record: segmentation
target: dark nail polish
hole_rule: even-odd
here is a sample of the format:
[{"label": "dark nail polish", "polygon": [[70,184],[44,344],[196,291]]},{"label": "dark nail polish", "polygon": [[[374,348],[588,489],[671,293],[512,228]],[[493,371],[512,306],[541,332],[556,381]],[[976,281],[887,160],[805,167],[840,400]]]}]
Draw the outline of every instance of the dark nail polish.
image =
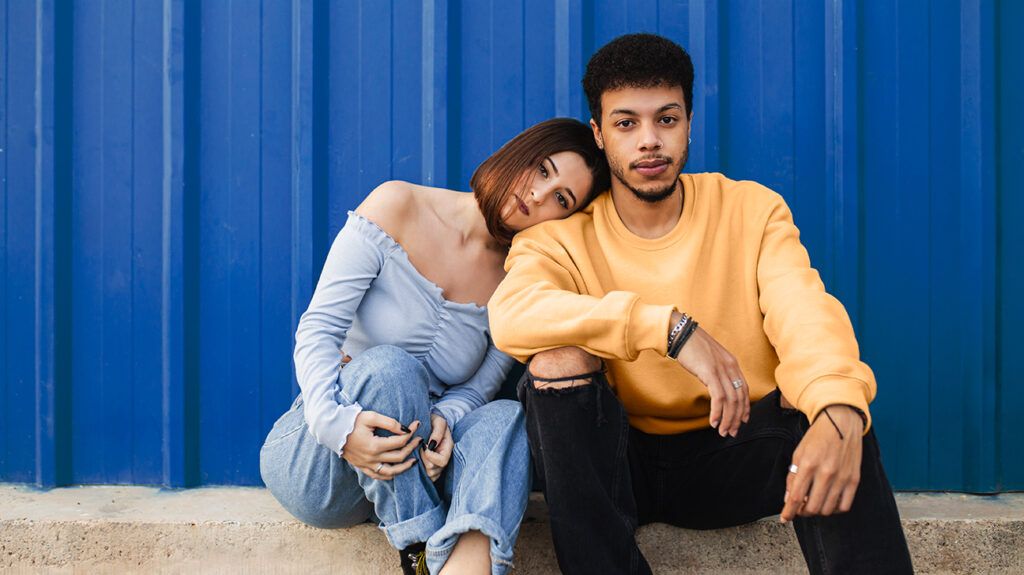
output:
[{"label": "dark nail polish", "polygon": [[401,429],[405,434],[411,433],[411,430],[407,427],[403,425],[402,427],[401,425]]},{"label": "dark nail polish", "polygon": [[436,451],[437,444],[437,440],[430,440],[429,444],[428,445],[428,449],[431,451]]}]

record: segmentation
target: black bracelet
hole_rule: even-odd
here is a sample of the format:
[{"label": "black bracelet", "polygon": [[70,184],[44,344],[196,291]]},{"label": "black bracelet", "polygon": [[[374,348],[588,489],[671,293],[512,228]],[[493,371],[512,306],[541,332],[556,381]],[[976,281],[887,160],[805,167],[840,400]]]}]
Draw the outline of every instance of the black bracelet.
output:
[{"label": "black bracelet", "polygon": [[682,348],[696,330],[699,324],[695,320],[691,320],[685,331],[683,331],[673,344],[671,348],[668,352],[668,357],[676,360]]},{"label": "black bracelet", "polygon": [[686,326],[687,322],[691,319],[686,313],[682,313],[681,318],[669,333],[667,341],[667,349],[670,349],[676,339]]}]

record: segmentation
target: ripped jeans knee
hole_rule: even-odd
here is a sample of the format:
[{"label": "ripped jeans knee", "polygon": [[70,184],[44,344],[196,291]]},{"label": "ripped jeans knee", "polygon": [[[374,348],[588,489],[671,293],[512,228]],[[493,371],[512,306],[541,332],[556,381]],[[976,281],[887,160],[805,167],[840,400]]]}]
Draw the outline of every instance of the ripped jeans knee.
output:
[{"label": "ripped jeans knee", "polygon": [[[548,378],[534,375],[528,365],[518,390],[519,399],[528,410],[539,402],[549,402],[583,393],[591,393],[593,397],[593,406],[595,410],[596,419],[595,423],[600,426],[606,422],[602,400],[602,395],[606,392],[612,392],[605,376],[606,370],[603,362],[599,370],[583,373],[572,374],[564,377]],[[581,398],[586,403],[590,403],[589,398]],[[556,408],[554,404],[550,404],[547,409]]]}]

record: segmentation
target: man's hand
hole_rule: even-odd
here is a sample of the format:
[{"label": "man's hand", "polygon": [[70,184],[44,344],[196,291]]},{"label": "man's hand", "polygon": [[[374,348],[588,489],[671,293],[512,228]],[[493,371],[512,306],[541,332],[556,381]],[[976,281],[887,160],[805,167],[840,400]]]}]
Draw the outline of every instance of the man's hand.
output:
[{"label": "man's hand", "polygon": [[[736,437],[741,423],[748,422],[750,410],[749,388],[734,356],[729,352],[702,328],[698,327],[685,344],[677,357],[678,363],[699,379],[708,389],[711,400],[710,423],[712,427],[716,427],[721,436],[730,435]],[[672,325],[678,323],[682,316],[677,312],[673,312]],[[733,385],[734,381],[742,383],[738,388]]]},{"label": "man's hand", "polygon": [[[395,419],[373,411],[362,411],[357,416],[354,429],[348,436],[343,449],[342,458],[373,479],[388,480],[406,471],[417,461],[409,457],[421,441],[419,437],[413,435],[420,425],[418,421],[414,422],[406,429]],[[375,436],[374,429],[383,429],[395,434],[389,437]]]},{"label": "man's hand", "polygon": [[[859,414],[848,406],[834,405],[828,407],[819,415],[794,452],[792,462],[796,469],[796,473],[789,472],[787,479],[787,490],[784,507],[781,513],[781,521],[785,523],[797,516],[827,516],[837,512],[846,512],[850,510],[859,484],[862,453],[864,423]],[[842,433],[842,440],[836,428],[829,419],[829,414]]]},{"label": "man's hand", "polygon": [[432,433],[428,442],[421,451],[421,458],[426,472],[431,481],[436,481],[450,460],[454,445],[450,430],[445,419],[441,415],[431,414]]}]

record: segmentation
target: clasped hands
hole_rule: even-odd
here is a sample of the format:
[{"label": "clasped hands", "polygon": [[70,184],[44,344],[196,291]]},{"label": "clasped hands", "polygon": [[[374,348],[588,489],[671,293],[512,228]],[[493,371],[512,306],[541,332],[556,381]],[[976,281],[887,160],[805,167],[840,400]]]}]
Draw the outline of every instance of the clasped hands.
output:
[{"label": "clasped hands", "polygon": [[[431,434],[425,446],[415,433],[420,427],[420,421],[414,421],[407,427],[392,418],[376,412],[363,410],[357,417],[354,428],[347,438],[341,457],[350,464],[372,478],[379,480],[389,480],[411,468],[417,459],[411,457],[412,451],[419,446],[424,469],[431,481],[436,481],[449,462],[454,445],[446,420],[441,415],[431,414]],[[353,359],[342,349],[340,351],[342,368]],[[377,436],[375,432],[378,428],[393,433],[388,437]]]},{"label": "clasped hands", "polygon": [[[787,522],[798,516],[829,515],[850,510],[859,483],[862,454],[863,419],[854,409],[843,405],[832,405],[816,419],[794,451],[780,521]],[[750,409],[749,388],[734,356],[699,326],[677,356],[677,361],[707,387],[711,398],[710,424],[723,436],[737,436],[741,424],[749,421]],[[679,320],[673,315],[673,324]]]},{"label": "clasped hands", "polygon": [[[343,450],[342,458],[371,478],[381,480],[389,480],[409,470],[416,462],[416,458],[411,456],[414,449],[421,448],[420,459],[430,480],[435,482],[449,462],[454,445],[446,420],[438,414],[431,414],[431,433],[425,446],[416,432],[420,426],[420,421],[414,421],[407,428],[396,420],[380,413],[364,410],[357,416],[354,429],[349,435]],[[377,429],[391,432],[391,436],[383,437],[375,433]]]}]

